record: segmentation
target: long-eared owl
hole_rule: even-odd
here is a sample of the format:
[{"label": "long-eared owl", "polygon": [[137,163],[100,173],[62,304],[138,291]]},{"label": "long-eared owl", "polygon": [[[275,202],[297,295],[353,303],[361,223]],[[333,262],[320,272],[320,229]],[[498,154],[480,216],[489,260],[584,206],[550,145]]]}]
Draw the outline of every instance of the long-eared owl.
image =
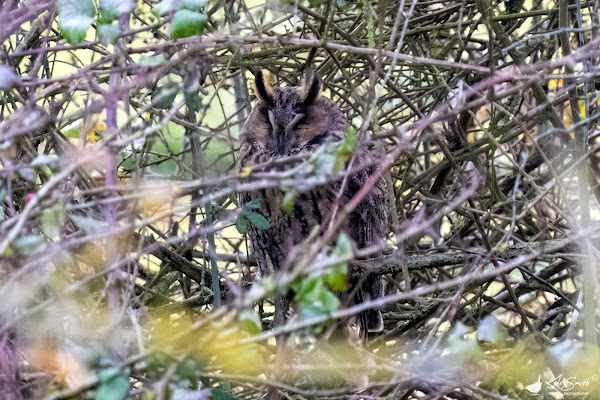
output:
[{"label": "long-eared owl", "polygon": [[[345,116],[334,102],[322,96],[322,83],[318,76],[310,71],[306,73],[299,87],[273,87],[259,70],[255,76],[255,85],[258,102],[252,110],[240,133],[238,167],[241,169],[272,160],[315,150],[324,143],[336,143],[343,140],[347,130],[347,124]],[[349,175],[345,186],[338,182],[316,187],[297,196],[291,214],[281,210],[284,193],[278,187],[240,193],[240,202],[245,203],[255,199],[260,199],[261,214],[268,220],[270,227],[263,231],[250,225],[249,236],[261,273],[268,274],[272,267],[275,272],[286,267],[287,258],[292,252],[293,247],[303,242],[317,225],[326,226],[330,221],[336,200],[342,207],[364,186],[374,169],[374,155],[363,145],[356,150],[353,173]],[[376,244],[385,239],[387,228],[387,218],[384,182],[380,180],[347,218],[340,228],[352,238],[358,249]],[[382,277],[364,275],[359,278],[351,278],[348,293],[355,293],[351,296],[339,295],[350,304],[380,297],[383,291]],[[370,310],[361,315],[363,331],[377,332],[384,328],[380,310]]]}]

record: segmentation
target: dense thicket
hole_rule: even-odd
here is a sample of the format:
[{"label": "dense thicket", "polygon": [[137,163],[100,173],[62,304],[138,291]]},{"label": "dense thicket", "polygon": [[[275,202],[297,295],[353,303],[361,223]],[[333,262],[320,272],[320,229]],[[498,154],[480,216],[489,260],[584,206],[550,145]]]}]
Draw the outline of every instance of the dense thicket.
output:
[{"label": "dense thicket", "polygon": [[[599,161],[597,135],[600,42],[597,3],[562,0],[451,1],[433,0],[328,1],[248,0],[6,0],[0,4],[0,384],[1,398],[192,399],[255,399],[278,392],[286,399],[499,399],[556,398],[576,392],[590,400],[600,394],[598,332]],[[355,251],[345,237],[329,241],[310,239],[297,251],[289,272],[260,280],[246,234],[250,225],[262,229],[267,222],[253,204],[239,204],[236,192],[278,186],[292,205],[303,190],[344,177],[348,146],[328,146],[315,154],[241,170],[236,169],[237,135],[254,101],[253,74],[262,69],[276,85],[295,85],[309,66],[322,77],[325,95],[341,106],[358,141],[380,156],[374,171],[388,184],[389,230],[386,246]],[[347,308],[333,294],[345,281],[350,260],[387,279],[386,297]],[[336,322],[373,306],[382,307],[386,330],[369,338],[364,348],[329,336]],[[287,325],[273,328],[273,297],[290,286],[296,291],[295,304]],[[275,358],[275,336],[288,337],[287,354]],[[291,170],[280,167],[289,161],[297,167]]]}]

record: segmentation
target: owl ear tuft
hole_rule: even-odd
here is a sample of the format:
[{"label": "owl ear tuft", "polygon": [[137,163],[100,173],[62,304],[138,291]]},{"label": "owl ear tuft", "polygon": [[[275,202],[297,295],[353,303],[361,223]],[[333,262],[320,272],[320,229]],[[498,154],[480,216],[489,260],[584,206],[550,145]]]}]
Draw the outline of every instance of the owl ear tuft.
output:
[{"label": "owl ear tuft", "polygon": [[309,69],[304,76],[302,85],[298,89],[298,93],[303,104],[310,104],[319,99],[321,95],[323,86],[321,80],[318,75]]},{"label": "owl ear tuft", "polygon": [[272,86],[265,75],[261,70],[258,70],[255,75],[255,84],[256,94],[258,98],[267,104],[272,106],[274,103],[273,95],[274,93]]}]

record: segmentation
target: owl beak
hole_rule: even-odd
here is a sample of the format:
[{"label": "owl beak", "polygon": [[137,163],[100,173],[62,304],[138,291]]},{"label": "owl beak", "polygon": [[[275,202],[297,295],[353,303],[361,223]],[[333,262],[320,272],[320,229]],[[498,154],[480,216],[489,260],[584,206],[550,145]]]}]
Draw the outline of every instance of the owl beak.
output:
[{"label": "owl beak", "polygon": [[288,124],[285,130],[286,134],[286,136],[290,136],[295,126],[305,115],[306,114],[298,113],[300,114],[296,114],[296,115],[292,121]]}]

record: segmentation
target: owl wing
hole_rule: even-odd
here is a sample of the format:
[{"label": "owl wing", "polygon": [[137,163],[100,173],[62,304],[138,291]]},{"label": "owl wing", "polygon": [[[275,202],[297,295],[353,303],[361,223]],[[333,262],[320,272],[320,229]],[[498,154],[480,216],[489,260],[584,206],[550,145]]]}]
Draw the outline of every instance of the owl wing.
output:
[{"label": "owl wing", "polygon": [[[387,237],[388,224],[386,186],[385,180],[379,179],[369,192],[350,215],[348,225],[348,232],[359,248],[364,248],[379,243]],[[366,148],[361,148],[358,154],[359,165],[366,165],[365,169],[353,174],[350,178],[346,194],[348,200],[356,195],[361,188],[365,186],[375,170],[374,162],[375,158],[374,154]],[[382,276],[369,274],[368,271],[362,273],[358,283],[360,286],[356,292],[355,302],[363,302],[383,297],[385,289],[385,282]],[[365,336],[367,332],[379,332],[383,330],[383,319],[380,309],[370,309],[363,313],[359,319],[363,325],[361,330]]]}]

